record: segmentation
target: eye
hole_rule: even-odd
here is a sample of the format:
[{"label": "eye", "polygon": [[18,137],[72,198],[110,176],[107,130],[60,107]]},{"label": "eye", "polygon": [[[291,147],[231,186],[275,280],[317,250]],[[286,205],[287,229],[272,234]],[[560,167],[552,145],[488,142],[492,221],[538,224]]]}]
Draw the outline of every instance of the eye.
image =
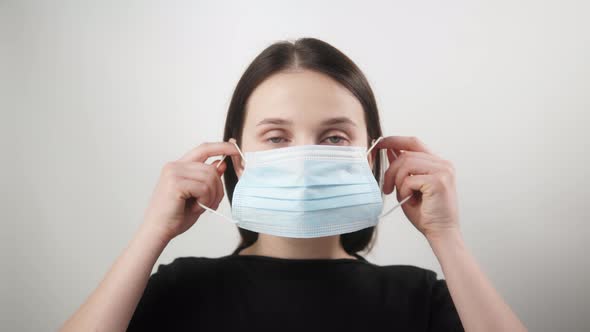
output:
[{"label": "eye", "polygon": [[278,144],[283,142],[284,138],[280,137],[271,137],[267,139],[267,141],[274,144]]},{"label": "eye", "polygon": [[323,140],[331,144],[339,144],[346,140],[344,137],[336,135],[332,136],[330,136]]}]

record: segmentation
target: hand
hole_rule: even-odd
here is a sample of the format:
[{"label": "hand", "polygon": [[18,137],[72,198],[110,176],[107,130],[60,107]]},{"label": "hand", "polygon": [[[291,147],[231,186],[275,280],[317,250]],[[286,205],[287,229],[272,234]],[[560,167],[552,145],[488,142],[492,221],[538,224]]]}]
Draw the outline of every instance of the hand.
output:
[{"label": "hand", "polygon": [[219,160],[211,164],[204,164],[209,157],[221,155],[231,155],[238,154],[236,147],[232,144],[227,142],[219,143],[204,143],[195,148],[176,161],[168,162],[163,168],[158,182],[145,213],[143,226],[153,229],[166,240],[170,240],[188,230],[205,210],[197,204],[197,200],[202,204],[212,209],[217,209],[224,195],[221,177],[226,168],[224,161],[218,168]]},{"label": "hand", "polygon": [[[435,155],[418,139],[414,137],[392,136],[383,139],[376,145],[376,149],[387,149],[387,154],[390,165],[384,175],[383,193],[390,194],[396,188],[398,202],[411,195],[410,199],[401,206],[405,214],[415,227],[428,238],[450,231],[455,231],[459,229],[458,212],[458,206],[455,183],[455,169],[451,162]],[[398,156],[397,160],[392,151]]]}]

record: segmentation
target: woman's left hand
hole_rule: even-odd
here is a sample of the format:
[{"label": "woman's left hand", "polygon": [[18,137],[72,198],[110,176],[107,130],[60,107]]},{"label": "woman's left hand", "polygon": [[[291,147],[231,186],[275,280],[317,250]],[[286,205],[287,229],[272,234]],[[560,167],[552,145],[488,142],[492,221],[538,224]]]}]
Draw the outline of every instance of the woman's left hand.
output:
[{"label": "woman's left hand", "polygon": [[[412,197],[401,206],[405,214],[415,227],[428,238],[459,229],[458,206],[455,183],[455,169],[451,162],[435,155],[418,139],[414,137],[396,136],[384,137],[376,146],[375,149],[387,149],[387,153],[390,164],[384,175],[383,193],[390,194],[396,188],[398,203],[412,194]],[[392,149],[398,157],[397,159],[393,156]]]}]

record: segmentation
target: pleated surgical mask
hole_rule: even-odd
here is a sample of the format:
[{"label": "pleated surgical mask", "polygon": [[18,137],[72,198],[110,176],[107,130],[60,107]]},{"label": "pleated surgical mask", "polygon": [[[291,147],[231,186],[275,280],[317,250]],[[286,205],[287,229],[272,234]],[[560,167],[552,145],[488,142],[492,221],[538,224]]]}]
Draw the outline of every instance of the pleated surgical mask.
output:
[{"label": "pleated surgical mask", "polygon": [[[387,215],[407,201],[411,196],[407,197],[383,214],[384,195],[371,170],[367,157],[370,152],[383,137],[379,137],[367,151],[364,147],[352,146],[320,145],[302,145],[252,152],[242,153],[238,146],[234,143],[245,162],[245,168],[235,187],[232,200],[232,219],[199,203],[200,206],[236,224],[242,228],[261,233],[284,237],[299,238],[313,238],[348,233],[375,226],[381,218]],[[382,155],[381,161],[387,157]]]}]

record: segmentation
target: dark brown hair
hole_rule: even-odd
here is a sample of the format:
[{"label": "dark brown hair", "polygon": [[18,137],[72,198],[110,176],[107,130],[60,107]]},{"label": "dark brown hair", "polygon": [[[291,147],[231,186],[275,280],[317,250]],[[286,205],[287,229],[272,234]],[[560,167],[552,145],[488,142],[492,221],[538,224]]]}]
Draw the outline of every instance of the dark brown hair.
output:
[{"label": "dark brown hair", "polygon": [[[307,69],[327,75],[348,89],[360,102],[364,110],[368,136],[368,144],[374,139],[382,135],[377,105],[374,95],[366,78],[360,69],[346,55],[326,42],[313,38],[301,38],[293,42],[285,41],[276,42],[265,49],[252,61],[240,79],[233,93],[229,107],[226,120],[223,140],[227,142],[229,138],[235,138],[240,147],[248,97],[261,82],[276,73],[291,69]],[[351,255],[363,250],[367,252],[371,250],[375,234],[375,226],[354,232],[341,235],[340,240],[345,251]],[[238,178],[230,158],[226,158],[227,168],[224,174],[225,186],[230,204]],[[258,239],[258,233],[244,229],[238,228],[241,236],[241,241],[236,252],[253,244]],[[373,172],[378,183],[380,180],[381,164],[378,152],[373,163]]]}]

